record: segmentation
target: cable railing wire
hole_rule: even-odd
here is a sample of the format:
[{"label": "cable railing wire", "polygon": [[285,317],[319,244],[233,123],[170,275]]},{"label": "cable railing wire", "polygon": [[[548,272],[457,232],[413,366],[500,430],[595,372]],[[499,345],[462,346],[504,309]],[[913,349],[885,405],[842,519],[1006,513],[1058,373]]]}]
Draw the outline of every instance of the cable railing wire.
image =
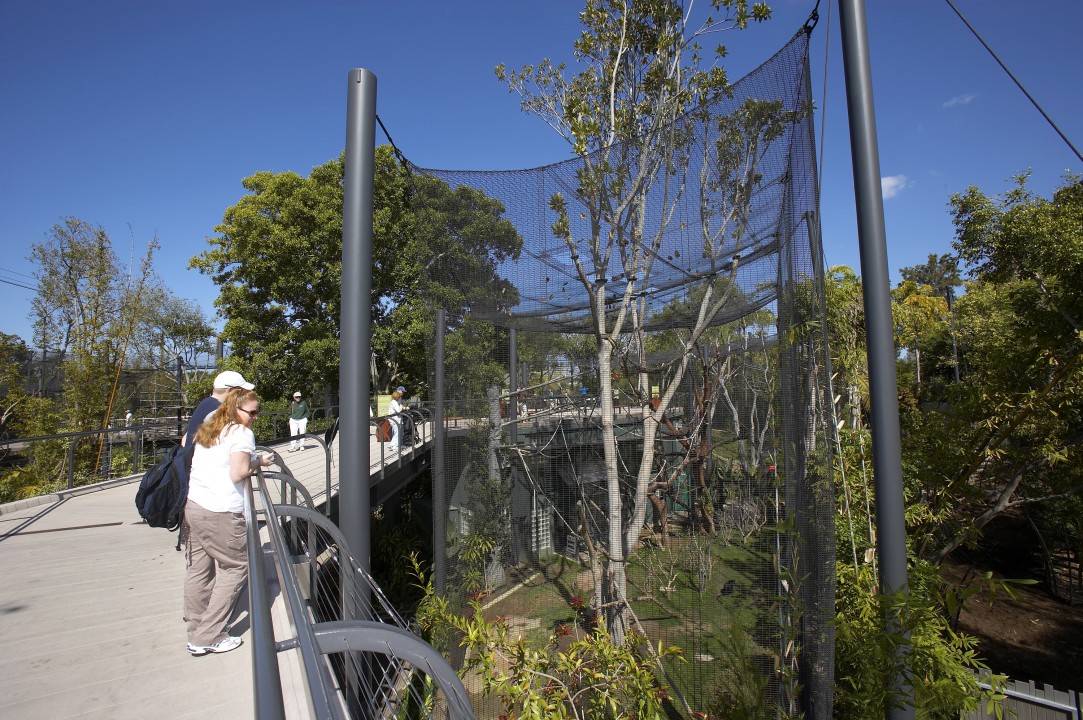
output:
[{"label": "cable railing wire", "polygon": [[[299,650],[312,707],[317,718],[374,717],[425,717],[474,718],[468,699],[455,673],[438,652],[410,631],[410,623],[399,613],[376,582],[343,548],[347,546],[338,528],[314,507],[312,496],[287,472],[258,472],[261,508],[282,591],[292,619],[293,639],[274,643],[262,569],[262,552],[255,521],[250,524],[249,551],[252,570],[253,645],[258,717],[280,717],[281,689],[274,652]],[[274,499],[288,496],[309,506],[276,503]],[[250,506],[255,507],[252,490],[248,490]]]}]

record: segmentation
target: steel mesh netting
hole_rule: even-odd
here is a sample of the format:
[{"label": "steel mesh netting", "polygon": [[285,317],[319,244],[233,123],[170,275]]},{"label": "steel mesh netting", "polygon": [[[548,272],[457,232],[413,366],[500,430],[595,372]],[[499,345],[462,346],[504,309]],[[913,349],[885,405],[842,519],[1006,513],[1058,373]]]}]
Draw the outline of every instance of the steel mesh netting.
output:
[{"label": "steel mesh netting", "polygon": [[[658,677],[676,711],[805,713],[814,718],[830,717],[833,678],[834,512],[824,409],[827,390],[822,269],[807,36],[804,30],[721,101],[696,108],[663,131],[568,161],[521,172],[414,170],[418,190],[413,199],[418,215],[442,219],[429,265],[428,297],[446,312],[446,362],[441,369],[448,423],[444,464],[446,537],[433,539],[438,563],[446,563],[446,595],[456,603],[478,599],[485,611],[539,645],[556,632],[560,648],[605,621],[608,631],[650,647],[678,646],[684,660],[660,659]],[[450,238],[471,248],[457,257]]]}]

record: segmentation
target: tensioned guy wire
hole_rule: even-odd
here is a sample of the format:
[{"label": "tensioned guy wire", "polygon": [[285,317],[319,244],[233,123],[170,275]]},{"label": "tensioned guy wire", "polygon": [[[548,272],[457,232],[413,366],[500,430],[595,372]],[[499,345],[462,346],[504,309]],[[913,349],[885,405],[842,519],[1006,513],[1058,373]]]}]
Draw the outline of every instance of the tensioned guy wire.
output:
[{"label": "tensioned guy wire", "polygon": [[[822,184],[824,165],[824,155],[828,82],[828,74],[832,11],[833,3],[828,3],[827,26],[825,33],[824,62],[822,94],[821,92],[822,106],[820,110],[820,141],[817,186],[817,196],[822,192]],[[812,16],[818,17],[819,0],[818,0],[812,12]]]},{"label": "tensioned guy wire", "polygon": [[1083,156],[1080,152],[1048,114],[1022,84],[971,24],[950,0],[945,1],[996,61],[1048,123],[1081,161],[1083,161]]},{"label": "tensioned guy wire", "polygon": [[378,114],[376,116],[376,120],[392,148],[393,152],[405,170],[409,173],[411,165],[403,153],[394,142]]}]

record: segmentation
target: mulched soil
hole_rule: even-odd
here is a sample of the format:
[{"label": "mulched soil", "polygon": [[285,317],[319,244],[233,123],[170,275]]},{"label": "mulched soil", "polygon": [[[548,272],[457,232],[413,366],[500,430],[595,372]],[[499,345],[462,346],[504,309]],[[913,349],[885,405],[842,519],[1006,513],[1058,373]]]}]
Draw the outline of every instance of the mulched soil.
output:
[{"label": "mulched soil", "polygon": [[1022,517],[1006,514],[987,525],[980,550],[956,551],[943,568],[945,576],[958,582],[970,567],[979,572],[991,570],[997,577],[1014,579],[1031,578],[1040,582],[1034,585],[1018,586],[1014,599],[998,592],[992,603],[984,596],[975,596],[966,601],[959,629],[980,639],[979,652],[992,670],[1018,680],[1031,680],[1063,690],[1083,691],[1083,599],[1077,591],[1075,605],[1054,597],[1046,589],[1042,560],[1033,534]]}]

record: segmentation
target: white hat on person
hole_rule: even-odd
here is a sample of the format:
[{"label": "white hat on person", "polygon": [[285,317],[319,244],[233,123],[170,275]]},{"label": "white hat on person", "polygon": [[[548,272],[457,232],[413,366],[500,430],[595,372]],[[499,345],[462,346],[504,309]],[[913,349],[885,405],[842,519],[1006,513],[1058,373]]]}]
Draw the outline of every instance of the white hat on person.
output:
[{"label": "white hat on person", "polygon": [[214,383],[214,389],[241,388],[248,390],[253,390],[255,386],[245,380],[241,374],[235,371],[225,371],[216,376]]},{"label": "white hat on person", "polygon": [[294,391],[293,397],[298,398],[302,396],[302,394],[300,391],[296,391],[295,393]]}]

